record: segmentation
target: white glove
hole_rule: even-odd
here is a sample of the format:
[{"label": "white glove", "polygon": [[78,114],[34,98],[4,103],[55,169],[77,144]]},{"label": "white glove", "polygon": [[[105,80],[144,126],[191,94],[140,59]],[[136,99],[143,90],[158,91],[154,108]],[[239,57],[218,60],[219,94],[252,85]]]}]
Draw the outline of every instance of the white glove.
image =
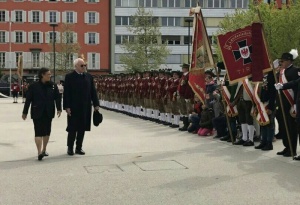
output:
[{"label": "white glove", "polygon": [[283,85],[280,83],[276,83],[278,84],[274,84],[274,85],[277,91],[278,90],[279,90],[283,88]]}]

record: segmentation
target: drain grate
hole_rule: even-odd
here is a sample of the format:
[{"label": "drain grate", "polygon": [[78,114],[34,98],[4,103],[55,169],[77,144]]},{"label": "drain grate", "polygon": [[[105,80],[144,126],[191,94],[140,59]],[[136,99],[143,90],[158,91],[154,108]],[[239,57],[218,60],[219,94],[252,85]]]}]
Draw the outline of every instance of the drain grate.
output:
[{"label": "drain grate", "polygon": [[95,165],[91,166],[84,166],[84,167],[87,172],[87,173],[91,174],[96,173],[102,173],[109,172],[113,173],[118,172],[123,172],[123,170],[117,165]]},{"label": "drain grate", "polygon": [[168,170],[176,170],[183,169],[187,169],[189,168],[185,166],[174,160],[160,160],[156,161],[140,161],[132,162],[137,166],[143,171],[151,171]]}]

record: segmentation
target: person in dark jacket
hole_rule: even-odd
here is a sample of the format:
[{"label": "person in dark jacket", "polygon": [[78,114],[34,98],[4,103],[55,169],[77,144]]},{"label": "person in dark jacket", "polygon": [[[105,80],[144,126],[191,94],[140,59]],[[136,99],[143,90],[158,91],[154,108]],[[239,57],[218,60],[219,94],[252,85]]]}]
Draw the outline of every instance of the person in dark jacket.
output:
[{"label": "person in dark jacket", "polygon": [[266,80],[263,84],[261,89],[260,98],[262,103],[268,103],[266,109],[270,123],[266,125],[261,125],[261,135],[262,139],[259,145],[254,148],[256,149],[260,149],[264,151],[273,150],[273,144],[272,144],[275,133],[275,108],[276,90],[274,84],[275,84],[275,80],[274,75],[272,71],[269,71],[267,75]]},{"label": "person in dark jacket", "polygon": [[85,131],[90,131],[91,127],[91,112],[92,114],[91,106],[91,102],[95,110],[99,110],[99,102],[93,78],[90,74],[85,72],[86,68],[86,65],[83,59],[79,58],[74,60],[74,71],[70,73],[65,76],[65,80],[63,100],[63,107],[66,111],[68,115],[67,118],[67,126],[68,138],[67,143],[68,149],[67,153],[70,155],[74,155],[74,151],[73,147],[76,138],[76,146],[75,153],[77,154],[84,155],[85,153],[82,149],[82,145],[84,137]]},{"label": "person in dark jacket", "polygon": [[[275,85],[276,89],[279,90],[291,89],[296,87],[298,88],[297,91],[295,100],[296,106],[296,120],[297,126],[296,124],[298,136],[297,139],[300,135],[300,71],[299,69],[298,75],[298,79],[284,84],[280,84],[280,83]],[[300,160],[300,155],[297,156],[293,158],[296,160]]]},{"label": "person in dark jacket", "polygon": [[199,128],[200,118],[201,120],[202,103],[198,97],[199,96],[195,95],[194,100],[194,108],[192,113],[190,114],[189,119],[190,125],[189,123],[188,132],[191,133],[196,134],[198,132]]},{"label": "person in dark jacket", "polygon": [[199,128],[198,135],[201,136],[211,136],[213,132],[213,126],[212,122],[213,116],[214,114],[212,109],[207,107],[204,103],[202,106],[202,108],[201,117],[199,125],[200,125],[200,130]]},{"label": "person in dark jacket", "polygon": [[48,68],[41,68],[38,75],[39,77],[39,81],[34,83],[29,86],[24,107],[22,117],[24,121],[27,117],[28,111],[31,104],[31,118],[33,119],[35,134],[35,141],[38,152],[38,160],[42,160],[44,156],[48,156],[46,150],[50,135],[51,131],[51,127],[52,119],[55,115],[55,106],[56,106],[58,118],[61,114],[61,99],[57,87],[54,83],[50,82],[51,74]]}]

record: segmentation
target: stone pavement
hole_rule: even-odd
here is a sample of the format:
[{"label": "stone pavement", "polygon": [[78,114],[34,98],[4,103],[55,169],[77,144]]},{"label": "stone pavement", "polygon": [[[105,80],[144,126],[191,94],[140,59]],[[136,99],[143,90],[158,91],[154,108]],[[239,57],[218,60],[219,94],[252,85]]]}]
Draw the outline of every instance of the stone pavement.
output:
[{"label": "stone pavement", "polygon": [[47,204],[60,205],[74,204],[127,205],[225,205],[229,204],[246,205],[300,204],[300,162],[279,156],[275,153],[283,148],[280,139],[274,145],[274,151],[264,152],[256,150],[252,147],[233,146],[229,143],[217,141],[211,137],[203,138],[149,122],[100,109],[104,116],[104,122],[98,127],[92,127],[92,131],[86,134],[83,148],[86,152],[86,156],[67,156],[66,151],[66,114],[53,120],[52,134],[48,148],[49,156],[40,161],[36,159],[36,150],[33,139],[33,124],[31,120],[22,121],[21,116],[23,103],[13,104],[11,99],[0,99],[0,204],[16,205],[21,204]]}]

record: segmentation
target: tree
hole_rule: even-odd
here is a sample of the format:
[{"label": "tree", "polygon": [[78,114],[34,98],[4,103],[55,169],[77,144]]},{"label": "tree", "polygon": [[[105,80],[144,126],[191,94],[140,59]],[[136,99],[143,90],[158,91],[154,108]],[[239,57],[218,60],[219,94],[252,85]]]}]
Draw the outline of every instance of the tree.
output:
[{"label": "tree", "polygon": [[[296,24],[296,20],[300,18],[300,2],[298,1],[287,7],[283,5],[282,9],[278,9],[274,3],[269,4],[261,3],[256,6],[251,2],[248,10],[237,10],[233,15],[227,15],[220,23],[220,28],[217,33],[217,35],[221,34],[241,28],[251,24],[253,22],[259,22],[258,9],[261,15],[261,19],[263,24],[267,42],[269,46],[269,50],[271,59],[276,59],[280,57],[283,52],[288,52],[292,49],[300,48],[300,24]],[[220,50],[218,49],[217,53],[220,61],[221,59]],[[300,59],[298,58],[295,63],[300,62]]]},{"label": "tree", "polygon": [[[60,27],[59,34],[56,39],[55,47],[56,63],[55,68],[56,66],[56,70],[65,72],[69,70],[73,69],[73,61],[72,61],[74,54],[77,55],[80,50],[80,46],[78,42],[77,41],[77,35],[74,31],[74,25],[72,24],[62,24]],[[49,45],[52,51],[53,51],[53,43],[51,42],[50,41]],[[52,57],[53,56],[51,56],[47,58],[52,62],[53,62]]]},{"label": "tree", "polygon": [[127,29],[135,36],[129,39],[123,39],[123,43],[121,46],[126,53],[121,55],[120,58],[121,63],[124,64],[124,69],[128,71],[143,71],[147,70],[158,69],[160,65],[165,63],[165,59],[170,52],[168,48],[166,43],[161,43],[161,33],[159,29],[158,21],[153,17],[152,12],[146,12],[144,8],[138,8],[137,12],[130,19],[132,26],[128,26]]}]

